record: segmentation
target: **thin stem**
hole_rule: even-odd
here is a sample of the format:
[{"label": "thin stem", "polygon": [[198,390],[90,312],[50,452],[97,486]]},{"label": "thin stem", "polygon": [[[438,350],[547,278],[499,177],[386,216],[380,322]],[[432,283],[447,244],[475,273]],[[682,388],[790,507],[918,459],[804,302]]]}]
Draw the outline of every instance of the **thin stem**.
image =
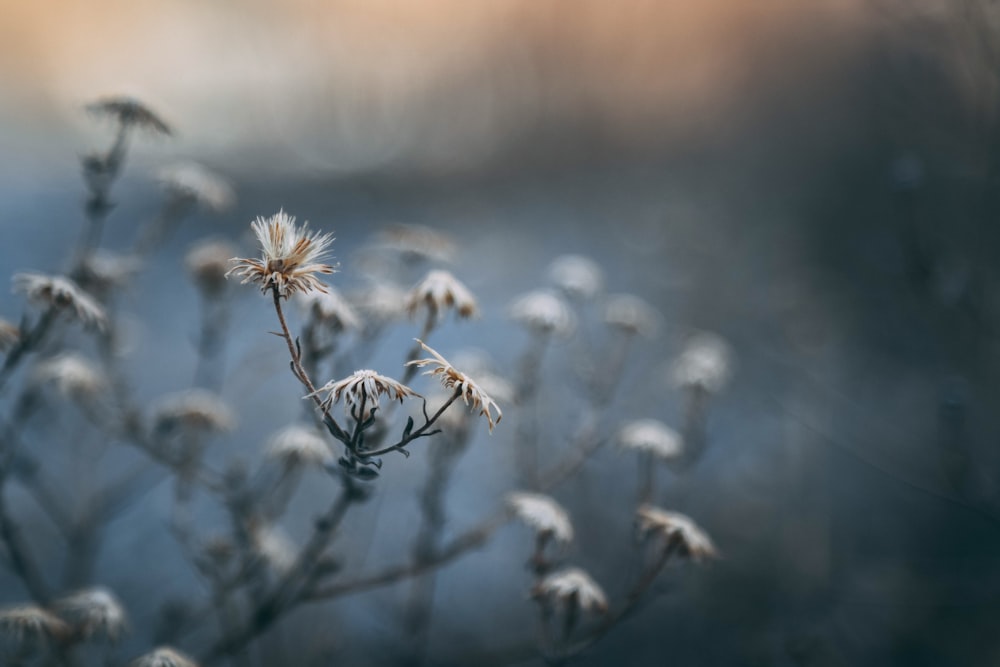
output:
[{"label": "thin stem", "polygon": [[366,451],[359,453],[365,457],[373,457],[385,454],[394,451],[402,449],[412,441],[425,435],[432,435],[427,431],[436,421],[461,395],[461,390],[456,390],[453,394],[431,417],[427,419],[423,425],[409,434],[393,445],[380,449],[372,451]]}]

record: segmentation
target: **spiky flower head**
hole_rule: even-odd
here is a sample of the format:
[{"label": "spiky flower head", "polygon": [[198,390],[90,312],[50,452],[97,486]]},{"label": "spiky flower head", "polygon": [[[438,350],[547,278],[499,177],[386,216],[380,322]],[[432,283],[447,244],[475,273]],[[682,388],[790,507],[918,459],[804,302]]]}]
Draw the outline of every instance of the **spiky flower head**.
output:
[{"label": "spiky flower head", "polygon": [[675,385],[684,388],[695,388],[713,394],[722,390],[729,380],[732,370],[732,353],[728,344],[719,335],[703,332],[691,337],[672,367],[672,378]]},{"label": "spiky flower head", "polygon": [[617,294],[608,297],[604,306],[604,321],[611,326],[629,334],[636,334],[648,337],[653,336],[658,329],[659,315],[649,304],[639,297],[628,294]]},{"label": "spiky flower head", "polygon": [[116,642],[127,627],[128,622],[124,608],[116,596],[105,587],[95,587],[76,592],[56,602],[55,607],[63,618],[68,622],[86,639],[101,633],[112,642]]},{"label": "spiky flower head", "polygon": [[606,595],[599,585],[584,571],[579,568],[571,567],[550,574],[536,584],[532,591],[533,597],[545,600],[551,603],[557,603],[565,607],[574,607],[582,611],[604,613],[608,608]]},{"label": "spiky flower head", "polygon": [[282,296],[286,297],[297,292],[307,292],[312,290],[325,291],[325,287],[315,274],[333,274],[335,266],[319,262],[326,254],[334,239],[333,235],[309,231],[307,222],[300,227],[295,225],[295,218],[281,210],[269,218],[258,217],[251,225],[260,245],[262,253],[261,258],[232,258],[233,266],[227,274],[235,274],[243,278],[242,283],[258,283],[263,294],[273,288]]},{"label": "spiky flower head", "polygon": [[29,300],[37,305],[54,307],[64,311],[70,311],[85,325],[103,330],[107,324],[107,318],[104,310],[93,297],[88,294],[69,278],[30,272],[16,273],[12,278],[13,290],[25,294]]},{"label": "spiky flower head", "polygon": [[658,534],[667,540],[668,546],[675,546],[681,555],[698,562],[718,556],[716,548],[709,536],[691,519],[685,515],[667,511],[648,504],[639,507],[637,511],[637,524],[641,535]]},{"label": "spiky flower head", "polygon": [[205,294],[211,296],[217,296],[223,292],[227,284],[226,275],[230,267],[230,260],[237,251],[231,243],[223,240],[205,240],[193,246],[185,256],[185,265],[196,286]]},{"label": "spiky flower head", "polygon": [[332,287],[328,286],[325,292],[308,292],[300,297],[301,303],[310,313],[315,320],[324,324],[334,331],[357,330],[362,327],[362,321],[353,308],[341,294]]},{"label": "spiky flower head", "polygon": [[0,352],[5,352],[17,344],[21,336],[20,328],[16,326],[8,321],[0,318]]},{"label": "spiky flower head", "polygon": [[514,300],[509,307],[508,313],[512,319],[537,334],[565,337],[571,335],[575,328],[576,320],[569,306],[558,296],[547,290],[537,290],[525,294]]},{"label": "spiky flower head", "polygon": [[603,284],[603,273],[600,268],[592,259],[579,255],[563,255],[553,260],[548,269],[548,275],[553,284],[565,293],[568,297],[584,300],[592,299],[601,291]]},{"label": "spiky flower head", "polygon": [[346,410],[349,414],[352,407],[360,407],[364,403],[366,413],[379,407],[380,398],[385,395],[391,400],[398,400],[401,404],[406,397],[420,396],[410,388],[391,378],[379,374],[375,371],[366,369],[357,371],[344,379],[329,382],[322,387],[316,390],[315,394],[326,392],[327,396],[323,401],[323,407],[328,410],[343,397]]},{"label": "spiky flower head", "polygon": [[321,468],[332,460],[332,454],[327,443],[315,429],[296,424],[289,426],[274,434],[270,439],[266,447],[266,457],[279,460],[289,465],[313,465]]},{"label": "spiky flower head", "polygon": [[170,647],[159,647],[153,651],[137,658],[129,663],[129,667],[199,667],[191,658],[176,650]]},{"label": "spiky flower head", "polygon": [[171,128],[156,114],[145,105],[137,99],[125,96],[114,96],[100,99],[86,106],[87,110],[96,115],[113,118],[121,125],[125,127],[136,127],[154,133],[166,135],[172,134]]},{"label": "spiky flower head", "polygon": [[33,371],[33,380],[39,384],[52,383],[61,394],[77,400],[90,400],[107,389],[107,382],[105,376],[97,366],[82,356],[72,353],[63,353],[39,363]]},{"label": "spiky flower head", "polygon": [[406,309],[412,318],[420,309],[426,309],[430,315],[435,317],[449,308],[453,308],[459,318],[469,318],[478,314],[478,306],[476,300],[471,291],[452,274],[444,270],[432,270],[418,283],[410,290],[405,299]]},{"label": "spiky flower head", "polygon": [[232,411],[218,395],[205,389],[191,389],[167,395],[158,400],[154,407],[153,416],[156,431],[167,432],[179,428],[213,432],[230,431],[235,427],[235,418]]},{"label": "spiky flower head", "polygon": [[158,179],[169,196],[175,198],[179,201],[202,206],[216,212],[224,211],[232,206],[235,196],[229,183],[222,177],[201,165],[193,162],[172,165],[161,170],[158,175]]},{"label": "spiky flower head", "polygon": [[29,641],[35,642],[48,641],[58,642],[70,635],[70,628],[65,622],[50,612],[36,605],[17,605],[0,610],[0,632],[9,636],[18,643]]},{"label": "spiky flower head", "polygon": [[[487,419],[489,430],[491,434],[494,427],[502,418],[502,411],[496,403],[483,389],[478,383],[454,367],[438,352],[418,339],[417,340],[421,347],[430,354],[431,358],[421,359],[407,362],[407,366],[412,365],[418,367],[431,367],[423,374],[437,376],[444,387],[458,392],[467,406],[474,410],[478,409],[480,415]],[[495,419],[492,412],[496,413]]]},{"label": "spiky flower head", "polygon": [[683,452],[683,441],[679,433],[670,428],[660,421],[653,419],[641,419],[627,423],[619,432],[618,439],[620,446],[625,449],[648,453],[661,460],[671,460],[680,456]]},{"label": "spiky flower head", "polygon": [[572,541],[574,532],[568,513],[552,498],[543,494],[527,492],[512,492],[506,496],[507,507],[523,522],[534,529],[541,536],[549,536],[561,543],[568,543]]}]

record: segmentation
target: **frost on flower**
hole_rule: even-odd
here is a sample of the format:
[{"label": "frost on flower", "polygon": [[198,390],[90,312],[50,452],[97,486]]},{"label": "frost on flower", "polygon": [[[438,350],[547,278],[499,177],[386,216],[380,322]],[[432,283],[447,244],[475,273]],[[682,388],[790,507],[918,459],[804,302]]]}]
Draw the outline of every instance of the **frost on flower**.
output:
[{"label": "frost on flower", "polygon": [[664,460],[675,459],[683,453],[683,443],[681,435],[661,422],[653,419],[642,419],[630,422],[623,426],[618,435],[619,444],[623,448],[651,454],[655,457]]},{"label": "frost on flower", "polygon": [[88,638],[101,633],[114,643],[127,628],[127,618],[122,604],[112,592],[103,587],[96,587],[77,592],[56,602],[55,606],[61,616],[75,628],[83,637]]},{"label": "frost on flower", "polygon": [[140,101],[134,98],[122,96],[101,99],[88,105],[86,109],[93,114],[113,118],[120,124],[127,127],[135,127],[159,134],[168,135],[172,133],[170,127],[156,114]]},{"label": "frost on flower", "polygon": [[61,394],[79,400],[92,399],[107,388],[107,383],[103,374],[97,366],[83,357],[72,353],[64,353],[41,362],[37,365],[33,372],[33,380],[39,384],[52,383]]},{"label": "frost on flower", "polygon": [[647,302],[636,296],[628,294],[617,294],[608,297],[604,307],[604,321],[609,325],[630,334],[636,334],[648,337],[653,335],[657,332],[659,315]]},{"label": "frost on flower", "polygon": [[10,637],[18,643],[29,641],[35,642],[44,641],[59,641],[70,634],[70,628],[65,622],[50,612],[40,607],[33,605],[19,605],[0,610],[0,632]]},{"label": "frost on flower", "polygon": [[[430,370],[425,371],[425,375],[437,376],[444,387],[458,392],[467,406],[480,411],[480,415],[486,417],[491,434],[494,427],[502,418],[502,411],[496,403],[483,389],[478,383],[453,367],[447,359],[418,339],[417,341],[424,350],[433,356],[430,358],[411,361],[406,364],[421,367],[431,366]],[[492,412],[496,413],[495,419]]]},{"label": "frost on flower", "polygon": [[159,647],[153,651],[139,657],[129,663],[129,667],[199,667],[191,658],[172,648],[168,647]]},{"label": "frost on flower", "polygon": [[29,300],[37,305],[54,307],[64,311],[71,311],[83,324],[104,330],[107,320],[104,310],[95,299],[81,289],[76,283],[65,277],[29,272],[15,274],[12,279],[13,291],[25,294]]},{"label": "frost on flower", "polygon": [[391,400],[398,400],[401,404],[405,398],[411,396],[419,396],[412,389],[393,379],[379,374],[373,370],[359,370],[346,378],[330,382],[315,391],[316,395],[326,391],[327,397],[322,401],[323,408],[329,410],[332,405],[344,398],[345,409],[349,414],[352,407],[359,407],[364,404],[366,413],[378,407],[381,396],[386,396]]},{"label": "frost on flower", "polygon": [[332,235],[308,231],[306,222],[300,227],[295,225],[295,219],[282,210],[270,218],[257,217],[251,224],[260,245],[262,253],[260,258],[232,258],[233,266],[227,274],[234,274],[243,278],[242,283],[258,283],[263,293],[273,288],[282,296],[286,297],[298,292],[325,291],[325,287],[315,274],[331,274],[336,270],[332,265],[321,263],[334,239]]},{"label": "frost on flower", "polygon": [[204,293],[211,296],[217,296],[223,292],[227,284],[226,275],[230,267],[230,260],[237,251],[231,243],[221,240],[207,240],[199,243],[192,247],[185,257],[185,266],[196,286]]},{"label": "frost on flower", "polygon": [[509,307],[509,315],[514,321],[539,334],[552,335],[563,337],[571,335],[575,328],[576,320],[570,308],[561,298],[546,290],[537,290],[525,294],[514,300]]},{"label": "frost on flower", "polygon": [[331,287],[327,286],[326,292],[308,292],[300,297],[300,301],[316,320],[329,326],[333,331],[358,330],[362,328],[362,321],[353,308],[339,292]]},{"label": "frost on flower", "polygon": [[313,465],[321,467],[331,461],[332,455],[326,441],[319,434],[316,430],[300,425],[291,425],[273,435],[266,446],[266,455],[270,458],[277,459],[290,465]]},{"label": "frost on flower", "polygon": [[217,212],[225,211],[233,204],[235,197],[232,188],[228,182],[217,174],[196,163],[182,163],[163,168],[158,175],[159,181],[169,195],[182,202],[196,204]]},{"label": "frost on flower", "polygon": [[475,298],[465,285],[449,272],[442,270],[432,270],[407,294],[405,301],[407,312],[412,316],[425,307],[433,318],[449,308],[453,308],[459,317],[466,318],[475,316],[478,312],[478,306]]},{"label": "frost on flower", "polygon": [[672,369],[672,378],[675,385],[684,388],[697,388],[709,393],[716,393],[722,390],[730,378],[732,362],[732,353],[727,343],[720,336],[710,333],[699,333],[689,339],[683,351],[674,363]]},{"label": "frost on flower", "polygon": [[649,505],[643,505],[637,511],[637,522],[641,534],[658,534],[668,540],[668,545],[675,545],[681,555],[696,561],[717,557],[717,551],[709,536],[688,517],[682,514],[668,511]]},{"label": "frost on flower", "polygon": [[527,492],[514,492],[507,495],[507,505],[518,518],[543,536],[550,536],[560,543],[567,543],[573,540],[573,528],[568,514],[556,501],[547,495]]},{"label": "frost on flower", "polygon": [[603,274],[599,266],[589,258],[579,255],[563,255],[555,259],[549,266],[548,275],[552,283],[571,298],[586,300],[592,299],[601,291],[603,284]]},{"label": "frost on flower", "polygon": [[235,426],[235,417],[230,409],[216,393],[202,389],[192,389],[168,395],[160,399],[155,406],[153,415],[156,431],[167,432],[178,428],[182,428],[215,432],[232,430]]},{"label": "frost on flower", "polygon": [[607,599],[603,590],[586,572],[578,568],[568,568],[548,575],[540,581],[532,590],[533,597],[566,606],[574,606],[582,611],[605,613],[608,607]]}]

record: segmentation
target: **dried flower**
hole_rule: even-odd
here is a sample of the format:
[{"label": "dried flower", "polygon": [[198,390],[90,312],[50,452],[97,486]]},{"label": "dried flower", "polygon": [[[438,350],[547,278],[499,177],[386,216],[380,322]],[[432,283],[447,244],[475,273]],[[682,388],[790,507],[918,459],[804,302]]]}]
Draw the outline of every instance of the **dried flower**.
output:
[{"label": "dried flower", "polygon": [[682,514],[668,511],[649,505],[643,505],[637,509],[637,522],[641,534],[658,533],[668,540],[668,544],[676,544],[680,554],[693,560],[700,561],[717,556],[717,551],[713,543],[706,533],[702,530],[688,517]]},{"label": "dried flower", "polygon": [[326,292],[308,292],[300,297],[302,304],[312,315],[315,319],[327,325],[336,332],[347,330],[357,330],[361,328],[362,321],[348,302],[334,288],[327,286]]},{"label": "dried flower", "polygon": [[158,178],[168,195],[182,201],[203,206],[213,211],[220,212],[231,207],[235,199],[232,188],[228,182],[217,174],[196,163],[180,163],[163,169],[158,173]]},{"label": "dried flower", "polygon": [[257,524],[251,528],[251,538],[255,552],[276,572],[281,573],[288,572],[295,565],[297,558],[297,548],[288,536],[280,527],[270,524]]},{"label": "dried flower", "polygon": [[153,651],[137,658],[129,663],[129,667],[198,667],[196,663],[190,658],[176,650],[169,647],[159,647]]},{"label": "dried flower", "polygon": [[533,597],[559,603],[565,606],[573,606],[584,611],[606,612],[608,607],[606,596],[598,584],[585,572],[579,568],[568,568],[548,575],[533,588],[532,593]]},{"label": "dried flower", "polygon": [[410,388],[391,378],[379,374],[372,370],[359,370],[346,378],[336,381],[330,381],[314,393],[328,392],[328,396],[323,400],[323,408],[328,409],[343,396],[345,400],[345,410],[349,412],[352,407],[364,404],[367,411],[371,411],[379,406],[380,397],[384,395],[401,403],[407,396],[420,396]]},{"label": "dried flower", "polygon": [[379,240],[382,246],[399,253],[405,257],[443,262],[450,262],[458,250],[451,238],[439,231],[426,226],[397,224],[391,226],[379,234]]},{"label": "dried flower", "polygon": [[697,388],[709,393],[716,393],[722,390],[730,378],[732,354],[728,345],[720,336],[710,333],[699,333],[690,338],[685,348],[673,365],[672,376],[675,385],[684,388]]},{"label": "dried flower", "polygon": [[567,512],[553,499],[547,495],[527,492],[514,492],[507,495],[507,505],[516,516],[543,536],[551,536],[558,542],[567,543],[573,540],[573,528]]},{"label": "dried flower", "polygon": [[603,284],[603,275],[599,266],[589,258],[578,255],[563,255],[555,259],[549,266],[548,275],[553,284],[571,298],[587,300],[594,298],[601,291]]},{"label": "dried flower", "polygon": [[282,296],[286,297],[294,293],[314,290],[325,291],[325,287],[314,274],[331,274],[336,270],[333,266],[319,262],[325,255],[334,238],[331,234],[309,233],[306,222],[300,227],[295,226],[295,219],[282,210],[270,218],[257,218],[251,225],[261,246],[262,254],[260,259],[232,258],[234,265],[226,275],[233,273],[243,278],[242,283],[260,283],[262,294],[273,287]]},{"label": "dried flower", "polygon": [[411,317],[421,308],[426,308],[431,316],[435,317],[448,308],[453,308],[459,317],[466,318],[474,316],[478,313],[478,306],[474,297],[464,284],[448,271],[440,270],[432,270],[407,294],[405,301],[406,308]]},{"label": "dried flower", "polygon": [[0,317],[0,352],[5,352],[17,344],[21,336],[20,328],[5,320]]},{"label": "dried flower", "polygon": [[266,455],[270,458],[277,459],[289,465],[313,465],[322,467],[332,460],[332,455],[326,441],[314,429],[299,425],[291,425],[274,434],[269,441],[266,448]]},{"label": "dried flower", "polygon": [[82,264],[82,273],[81,282],[100,293],[126,285],[137,274],[142,264],[137,258],[104,250],[97,250],[86,257]]},{"label": "dried flower", "polygon": [[64,310],[72,310],[76,317],[86,325],[95,327],[103,330],[107,323],[105,312],[95,299],[85,292],[71,280],[65,277],[29,272],[15,274],[12,279],[14,292],[23,292],[31,302],[41,305],[50,306]]},{"label": "dried flower", "polygon": [[0,630],[13,638],[17,642],[45,640],[54,640],[58,641],[70,635],[70,627],[58,617],[42,608],[34,605],[19,605],[0,610]]},{"label": "dried flower", "polygon": [[570,336],[575,328],[575,318],[569,306],[560,298],[548,290],[536,290],[523,295],[514,300],[509,307],[509,314],[512,319],[537,333],[546,335],[551,334],[562,337]]},{"label": "dried flower", "polygon": [[156,430],[162,432],[170,431],[176,428],[183,428],[213,432],[232,430],[235,426],[235,419],[231,410],[216,393],[203,389],[192,389],[168,395],[160,399],[154,407],[154,421]]},{"label": "dried flower", "polygon": [[222,293],[227,285],[226,278],[230,263],[230,259],[236,252],[234,246],[227,241],[219,240],[208,240],[199,243],[192,247],[185,257],[185,265],[196,286],[207,295],[216,296]]},{"label": "dried flower", "polygon": [[604,307],[604,321],[609,325],[630,334],[637,334],[648,337],[654,335],[657,331],[659,317],[657,313],[647,302],[636,296],[628,294],[617,294],[608,297]]},{"label": "dried flower", "polygon": [[618,439],[621,447],[650,454],[662,460],[668,460],[675,459],[683,453],[683,442],[681,437],[678,433],[661,422],[653,419],[641,419],[630,422],[623,427],[619,433]]},{"label": "dried flower", "polygon": [[119,97],[108,97],[87,105],[87,110],[96,115],[112,117],[122,125],[128,127],[135,126],[148,131],[169,136],[172,132],[169,126],[145,105],[136,99],[124,96]]},{"label": "dried flower", "polygon": [[122,604],[111,591],[103,587],[96,587],[82,590],[56,602],[55,606],[61,616],[77,629],[84,638],[89,638],[99,632],[115,643],[127,627],[127,618]]},{"label": "dried flower", "polygon": [[72,353],[63,353],[39,363],[33,373],[33,380],[40,384],[52,382],[60,393],[69,397],[79,400],[91,399],[107,389],[106,378],[99,368],[82,356]]},{"label": "dried flower", "polygon": [[[425,371],[424,375],[437,375],[444,387],[459,392],[465,403],[471,409],[480,409],[480,415],[486,417],[491,434],[494,427],[502,418],[502,411],[496,403],[482,388],[478,383],[453,367],[444,357],[418,339],[416,340],[424,350],[431,354],[433,358],[410,361],[406,364],[419,367],[432,366],[430,370]],[[493,417],[492,411],[496,411],[496,418]]]}]

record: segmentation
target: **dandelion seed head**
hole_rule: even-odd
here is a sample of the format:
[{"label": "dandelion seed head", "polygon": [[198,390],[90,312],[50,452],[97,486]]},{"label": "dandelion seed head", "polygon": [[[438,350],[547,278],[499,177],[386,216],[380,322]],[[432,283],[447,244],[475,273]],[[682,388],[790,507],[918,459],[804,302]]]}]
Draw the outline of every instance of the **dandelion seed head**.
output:
[{"label": "dandelion seed head", "polygon": [[270,439],[266,447],[266,456],[272,459],[276,459],[291,465],[310,465],[322,467],[332,460],[332,454],[327,443],[315,429],[296,424],[289,426],[274,434]]},{"label": "dandelion seed head", "polygon": [[478,306],[475,298],[465,285],[449,272],[442,270],[432,270],[419,283],[410,290],[405,299],[405,307],[412,318],[420,309],[427,309],[430,314],[435,316],[450,308],[454,310],[458,317],[469,318],[478,314]]},{"label": "dandelion seed head", "polygon": [[572,524],[568,514],[556,501],[547,495],[527,492],[514,492],[507,495],[506,500],[508,507],[519,519],[542,535],[549,535],[559,542],[564,544],[572,541],[574,533]]},{"label": "dandelion seed head", "polygon": [[508,310],[509,315],[514,321],[539,334],[567,337],[573,333],[576,324],[576,320],[569,306],[558,296],[548,290],[537,290],[525,294],[519,297],[512,302]]},{"label": "dandelion seed head", "polygon": [[127,627],[128,622],[124,608],[119,600],[109,589],[102,587],[95,587],[76,592],[56,602],[55,606],[63,617],[81,633],[86,639],[101,633],[112,642],[116,642]]},{"label": "dandelion seed head", "polygon": [[159,647],[153,651],[137,658],[129,663],[129,667],[199,667],[191,658],[176,650],[170,647]]},{"label": "dandelion seed head", "polygon": [[583,300],[593,299],[601,290],[603,286],[603,273],[601,269],[592,259],[579,255],[563,255],[555,259],[550,265],[548,271],[549,278],[554,285],[565,293],[568,297]]},{"label": "dandelion seed head", "polygon": [[160,432],[166,432],[181,428],[211,432],[220,432],[229,431],[235,428],[236,421],[232,411],[224,401],[215,393],[204,389],[192,389],[164,396],[154,405],[153,418],[156,430]]},{"label": "dandelion seed head", "polygon": [[732,368],[732,353],[728,344],[720,336],[710,333],[699,333],[690,338],[682,352],[672,366],[672,378],[675,385],[682,388],[698,388],[709,393],[717,393],[723,389],[730,379]]},{"label": "dandelion seed head", "polygon": [[221,240],[207,240],[194,245],[185,256],[185,266],[196,286],[207,295],[217,296],[223,292],[227,284],[226,275],[230,267],[230,260],[237,251],[231,243]]},{"label": "dandelion seed head", "polygon": [[532,591],[533,597],[544,599],[550,602],[557,602],[563,606],[574,605],[582,611],[589,612],[605,613],[608,608],[606,595],[599,585],[584,571],[579,568],[572,567],[548,575],[537,584]]},{"label": "dandelion seed head", "polygon": [[474,380],[455,368],[438,352],[421,341],[417,339],[418,344],[432,357],[407,362],[407,366],[426,367],[431,367],[423,374],[436,376],[444,387],[458,392],[467,406],[474,410],[478,409],[480,415],[487,419],[489,430],[491,434],[494,427],[502,418],[502,411],[491,396]]},{"label": "dandelion seed head", "polygon": [[637,508],[637,523],[641,534],[658,533],[668,540],[673,541],[677,544],[681,555],[698,562],[711,558],[715,558],[718,554],[715,546],[707,534],[691,519],[683,514],[667,511],[648,504]]},{"label": "dandelion seed head", "polygon": [[655,457],[664,460],[671,460],[680,456],[683,452],[683,441],[680,434],[656,419],[640,419],[628,423],[619,431],[618,440],[622,448],[651,454]]},{"label": "dandelion seed head", "polygon": [[657,332],[660,316],[647,302],[636,296],[628,294],[617,294],[608,297],[604,306],[604,320],[608,325],[630,334],[636,334],[651,338]]},{"label": "dandelion seed head", "polygon": [[231,185],[222,177],[201,165],[196,163],[180,163],[162,169],[158,175],[158,179],[168,195],[182,201],[187,201],[204,207],[215,212],[221,212],[230,208],[236,199]]},{"label": "dandelion seed head", "polygon": [[70,634],[70,628],[66,623],[55,615],[44,609],[35,605],[17,605],[0,610],[0,631],[20,643],[27,641],[58,641]]},{"label": "dandelion seed head", "polygon": [[327,286],[326,292],[311,291],[300,296],[300,302],[316,320],[325,324],[335,331],[358,330],[362,329],[362,321],[351,305],[335,288]]},{"label": "dandelion seed head", "polygon": [[298,292],[326,291],[326,287],[314,274],[332,274],[335,270],[334,266],[320,262],[325,256],[334,239],[333,235],[309,231],[305,222],[301,227],[295,225],[295,219],[282,210],[269,218],[258,217],[251,224],[262,250],[261,258],[235,258],[231,260],[233,266],[226,275],[233,274],[243,278],[242,283],[258,283],[263,293],[273,288],[277,290],[279,295],[286,297]]},{"label": "dandelion seed head", "polygon": [[156,114],[140,101],[134,98],[125,96],[103,98],[87,105],[86,109],[95,115],[113,118],[122,125],[128,127],[136,127],[157,134],[168,135],[172,134],[171,128]]},{"label": "dandelion seed head", "polygon": [[107,318],[104,310],[94,298],[88,294],[69,278],[30,272],[16,273],[12,278],[13,290],[25,294],[29,301],[41,306],[51,306],[66,311],[71,311],[84,325],[103,330],[107,325]]},{"label": "dandelion seed head", "polygon": [[366,369],[357,371],[344,379],[329,382],[314,393],[318,394],[326,392],[327,396],[323,401],[324,408],[328,409],[343,397],[346,410],[349,414],[352,407],[359,406],[364,402],[366,412],[379,407],[380,397],[385,396],[392,400],[398,400],[401,404],[406,397],[420,396],[410,388],[391,378],[380,374],[373,370]]},{"label": "dandelion seed head", "polygon": [[79,400],[89,400],[104,392],[108,389],[108,384],[105,376],[97,366],[82,356],[72,353],[63,353],[39,363],[35,368],[32,376],[34,381],[39,384],[52,383],[61,394]]}]

